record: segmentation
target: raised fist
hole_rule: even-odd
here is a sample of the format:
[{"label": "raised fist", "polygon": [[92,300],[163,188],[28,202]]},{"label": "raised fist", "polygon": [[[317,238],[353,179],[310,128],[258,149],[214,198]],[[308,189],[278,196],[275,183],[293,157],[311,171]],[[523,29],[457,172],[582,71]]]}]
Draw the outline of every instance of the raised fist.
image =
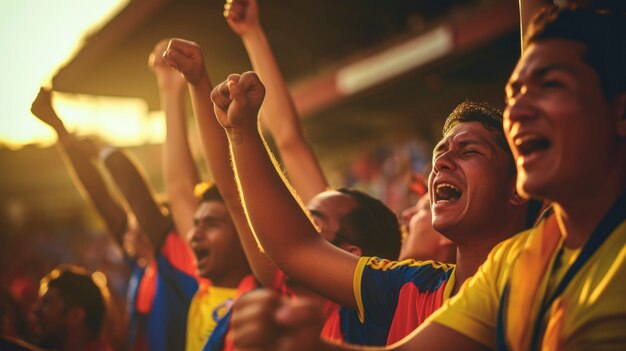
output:
[{"label": "raised fist", "polygon": [[258,28],[259,26],[258,8],[256,0],[227,0],[224,6],[224,17],[226,18],[227,22],[233,31],[240,36],[244,36],[253,29]]},{"label": "raised fist", "polygon": [[170,40],[163,56],[166,63],[171,67],[179,71],[190,84],[197,84],[206,74],[202,51],[198,44],[194,42],[175,38]]},{"label": "raised fist", "polygon": [[181,89],[185,86],[186,82],[180,72],[169,66],[163,57],[169,43],[169,39],[163,39],[156,44],[152,52],[149,54],[148,65],[155,74],[160,88],[162,89],[173,88]]},{"label": "raised fist", "polygon": [[212,92],[211,96],[214,106],[216,116],[220,124],[226,129],[236,129],[248,126],[256,127],[258,113],[264,98],[265,92],[265,88],[256,74],[250,71],[240,75],[236,74],[231,74],[227,80],[216,86]]}]

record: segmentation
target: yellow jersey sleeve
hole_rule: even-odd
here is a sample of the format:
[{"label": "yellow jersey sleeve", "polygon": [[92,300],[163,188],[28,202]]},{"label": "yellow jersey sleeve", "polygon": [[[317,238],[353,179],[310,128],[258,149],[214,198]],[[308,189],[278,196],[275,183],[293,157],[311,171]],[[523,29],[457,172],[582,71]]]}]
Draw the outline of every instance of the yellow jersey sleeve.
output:
[{"label": "yellow jersey sleeve", "polygon": [[353,290],[357,304],[358,317],[361,323],[365,322],[364,321],[364,309],[362,300],[361,287],[361,281],[364,269],[366,265],[371,258],[372,257],[364,257],[366,256],[360,258],[357,264],[354,275],[353,280]]},{"label": "yellow jersey sleeve", "polygon": [[495,333],[500,295],[506,282],[505,278],[508,274],[512,259],[522,246],[525,238],[524,232],[496,246],[491,252],[486,260],[479,268],[475,275],[465,282],[457,295],[447,300],[442,307],[430,316],[426,323],[433,322],[446,326],[472,339],[493,349],[496,347],[496,340]]}]

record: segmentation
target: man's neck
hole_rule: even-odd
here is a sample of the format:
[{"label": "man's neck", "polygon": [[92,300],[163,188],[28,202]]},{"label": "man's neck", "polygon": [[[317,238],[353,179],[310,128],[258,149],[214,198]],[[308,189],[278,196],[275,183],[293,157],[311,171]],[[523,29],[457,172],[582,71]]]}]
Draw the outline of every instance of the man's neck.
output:
[{"label": "man's neck", "polygon": [[597,226],[617,200],[626,190],[626,186],[623,185],[609,189],[605,185],[596,192],[590,192],[580,197],[575,201],[561,202],[555,201],[554,206],[555,215],[561,232],[565,239],[565,246],[574,249],[581,248],[587,241]]},{"label": "man's neck", "polygon": [[565,191],[561,194],[555,194],[553,199],[555,214],[562,234],[565,238],[565,246],[574,249],[582,247],[587,241],[598,224],[617,200],[626,190],[626,164],[623,160],[626,154],[623,148],[613,159],[615,161],[606,169],[596,169],[593,175],[587,178],[585,184],[576,184],[578,191]]},{"label": "man's neck", "polygon": [[452,291],[451,296],[455,295],[466,280],[472,277],[476,272],[478,268],[486,259],[489,253],[495,244],[491,244],[484,245],[481,243],[475,243],[475,245],[460,245],[457,249],[455,275],[455,285]]},{"label": "man's neck", "polygon": [[230,272],[225,276],[221,278],[213,280],[207,277],[207,279],[211,280],[212,286],[220,287],[225,288],[231,288],[236,289],[244,278],[253,273],[248,269],[246,270],[242,270],[239,272]]},{"label": "man's neck", "polygon": [[453,288],[452,295],[456,294],[464,282],[475,274],[479,266],[484,263],[492,249],[501,242],[524,230],[525,228],[525,216],[523,212],[512,212],[508,217],[508,221],[504,222],[499,226],[487,228],[472,232],[465,232],[462,237],[468,239],[461,242],[457,240],[457,249],[455,275],[455,287]]}]

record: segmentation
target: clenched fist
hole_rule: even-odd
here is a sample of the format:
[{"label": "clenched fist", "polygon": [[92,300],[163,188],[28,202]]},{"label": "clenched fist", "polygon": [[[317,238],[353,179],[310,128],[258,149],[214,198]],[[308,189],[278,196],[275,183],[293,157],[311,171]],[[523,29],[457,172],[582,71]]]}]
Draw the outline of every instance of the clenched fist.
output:
[{"label": "clenched fist", "polygon": [[258,113],[265,95],[265,88],[258,77],[255,72],[246,72],[240,75],[236,74],[232,74],[223,82],[215,87],[211,95],[216,116],[220,124],[227,130],[234,130],[249,127],[256,128],[257,123]]},{"label": "clenched fist", "polygon": [[234,342],[238,350],[251,350],[292,351],[319,350],[320,340],[319,336],[323,322],[322,312],[317,303],[306,299],[291,300],[271,290],[256,290],[241,297],[235,305],[231,323]]},{"label": "clenched fist", "polygon": [[148,66],[154,73],[157,79],[160,89],[173,89],[176,91],[181,90],[185,87],[186,82],[180,72],[174,69],[165,61],[164,54],[168,46],[169,39],[163,39],[156,44],[149,56],[148,61]]},{"label": "clenched fist", "polygon": [[187,81],[189,83],[193,85],[198,83],[206,74],[206,73],[202,51],[199,45],[194,42],[182,39],[173,38],[169,42],[167,48],[164,52],[163,57],[167,64],[181,73]]}]

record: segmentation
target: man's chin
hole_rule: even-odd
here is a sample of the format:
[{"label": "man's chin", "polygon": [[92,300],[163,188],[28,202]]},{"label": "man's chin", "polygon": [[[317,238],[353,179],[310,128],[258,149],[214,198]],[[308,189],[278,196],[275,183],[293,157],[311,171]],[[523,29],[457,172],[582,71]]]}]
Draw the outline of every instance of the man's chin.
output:
[{"label": "man's chin", "polygon": [[432,221],[432,225],[435,230],[439,232],[440,232],[451,226],[451,220],[447,218],[444,218],[444,216],[433,216]]}]

